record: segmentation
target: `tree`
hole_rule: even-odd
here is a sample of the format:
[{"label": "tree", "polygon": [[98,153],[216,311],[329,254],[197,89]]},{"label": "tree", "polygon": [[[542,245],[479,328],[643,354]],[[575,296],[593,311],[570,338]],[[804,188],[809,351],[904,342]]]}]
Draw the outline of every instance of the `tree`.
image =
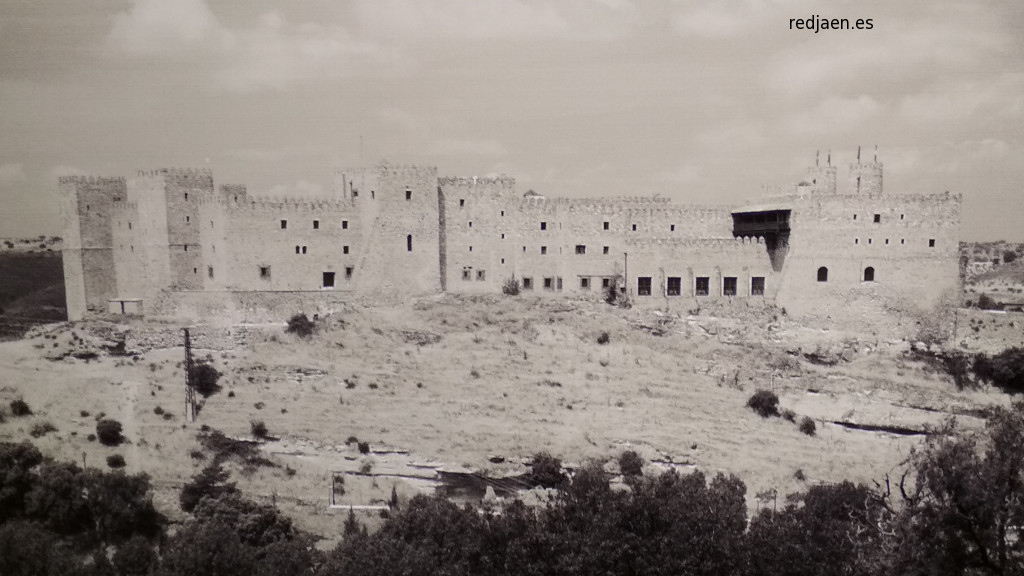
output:
[{"label": "tree", "polygon": [[759,415],[764,418],[780,415],[778,408],[779,401],[778,397],[774,392],[767,390],[757,390],[748,400],[747,406],[753,410]]},{"label": "tree", "polygon": [[185,524],[169,541],[163,552],[161,574],[168,576],[250,576],[255,572],[256,559],[251,548],[245,546],[231,526],[218,522],[202,523],[193,520]]},{"label": "tree", "polygon": [[85,495],[97,536],[104,542],[121,542],[137,534],[152,539],[161,533],[166,520],[153,506],[150,492],[151,486],[148,474],[143,473],[128,475],[121,471],[106,472],[90,469],[86,474],[86,482]]},{"label": "tree", "polygon": [[1003,262],[1009,264],[1014,262],[1017,258],[1017,253],[1010,250],[1005,250],[1003,256]]},{"label": "tree", "polygon": [[534,455],[531,467],[531,478],[534,483],[545,488],[558,488],[565,482],[566,478],[562,470],[562,464],[561,460],[546,452],[540,452]]},{"label": "tree", "polygon": [[209,364],[205,363],[200,363],[193,366],[191,382],[195,390],[205,398],[219,391],[218,381],[221,374],[216,368]]},{"label": "tree", "polygon": [[1014,347],[1005,350],[991,357],[981,353],[976,356],[973,367],[976,376],[980,379],[1012,393],[1024,392],[1024,348]]},{"label": "tree", "polygon": [[287,324],[286,333],[293,333],[303,338],[307,338],[312,335],[315,329],[315,324],[303,313],[292,315]]},{"label": "tree", "polygon": [[618,461],[621,473],[625,476],[641,476],[643,473],[642,469],[644,464],[643,460],[638,453],[632,450],[627,450],[620,454]]},{"label": "tree", "polygon": [[157,567],[159,560],[155,551],[149,541],[140,536],[134,536],[118,548],[113,557],[112,564],[118,576],[145,576],[149,574]]},{"label": "tree", "polygon": [[83,471],[74,463],[60,463],[48,461],[40,466],[33,486],[25,500],[25,512],[27,516],[40,522],[51,531],[60,534],[73,534],[93,530],[94,523],[86,497],[87,479]]},{"label": "tree", "polygon": [[42,455],[36,447],[27,441],[17,444],[5,442],[0,444],[0,522],[18,516],[23,512],[25,504],[24,500],[31,488],[34,480],[33,469],[43,461]]},{"label": "tree", "polygon": [[227,483],[230,473],[226,472],[218,461],[206,467],[187,484],[183,487],[179,497],[181,507],[184,512],[192,512],[204,497],[217,498],[223,495],[236,493],[237,489],[234,483]]},{"label": "tree", "polygon": [[100,419],[96,425],[96,431],[97,437],[101,443],[107,446],[119,446],[124,440],[122,433],[122,426],[119,421],[111,419]]}]

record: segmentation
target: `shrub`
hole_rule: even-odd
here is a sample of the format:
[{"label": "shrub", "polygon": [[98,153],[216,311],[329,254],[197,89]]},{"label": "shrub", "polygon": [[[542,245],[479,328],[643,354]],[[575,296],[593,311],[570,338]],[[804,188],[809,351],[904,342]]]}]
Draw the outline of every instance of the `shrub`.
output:
[{"label": "shrub", "polygon": [[749,399],[747,405],[759,415],[764,418],[775,416],[779,416],[778,404],[779,400],[776,394],[767,390],[758,390]]},{"label": "shrub", "polygon": [[534,455],[531,470],[531,478],[535,484],[547,488],[557,488],[563,485],[566,479],[565,475],[562,471],[562,464],[561,460],[546,452],[540,452]]},{"label": "shrub", "polygon": [[260,439],[266,438],[268,434],[268,430],[266,424],[261,420],[254,420],[250,422],[250,429],[253,436]]},{"label": "shrub", "polygon": [[369,442],[357,442],[358,451],[362,454],[368,454],[370,451]]},{"label": "shrub", "polygon": [[87,441],[92,442],[96,441],[97,440],[97,436],[94,434],[91,433],[87,435]]},{"label": "shrub", "polygon": [[225,495],[238,493],[235,483],[228,483],[229,473],[223,469],[219,462],[215,462],[204,469],[182,488],[179,499],[182,510],[186,512],[192,512],[204,497],[215,499]]},{"label": "shrub", "polygon": [[193,366],[191,382],[196,391],[205,398],[220,390],[220,387],[217,383],[221,375],[219,371],[211,365],[206,363],[200,363]]},{"label": "shrub", "polygon": [[621,473],[625,476],[641,476],[642,474],[643,461],[637,452],[630,450],[621,453],[618,460]]},{"label": "shrub", "polygon": [[22,399],[17,399],[10,402],[10,409],[13,416],[26,416],[34,414],[28,404]]},{"label": "shrub", "polygon": [[40,438],[48,433],[57,431],[57,428],[51,423],[47,421],[38,422],[33,425],[30,431],[30,435],[34,438]]},{"label": "shrub", "polygon": [[1006,250],[1003,255],[1003,262],[1009,264],[1013,262],[1017,259],[1017,255],[1014,251]]},{"label": "shrub", "polygon": [[783,409],[781,412],[781,416],[786,420],[790,422],[795,422],[796,417],[796,413],[792,410],[788,409]]},{"label": "shrub", "polygon": [[313,334],[316,325],[303,313],[300,313],[292,316],[288,321],[286,331],[288,333],[293,333],[303,338],[307,338]]},{"label": "shrub", "polygon": [[799,426],[799,430],[803,433],[809,436],[814,436],[816,432],[816,425],[813,419],[806,416],[801,419]]},{"label": "shrub", "polygon": [[603,331],[597,338],[597,343],[601,345],[609,344],[610,340],[610,336],[607,331]]},{"label": "shrub", "polygon": [[107,446],[116,446],[121,444],[124,440],[122,433],[122,426],[120,422],[112,419],[101,419],[96,426],[96,433],[97,437],[101,443]]},{"label": "shrub", "polygon": [[106,460],[107,464],[110,468],[117,469],[125,467],[126,463],[124,457],[120,454],[113,454],[107,456]]},{"label": "shrub", "polygon": [[994,299],[983,293],[979,296],[978,303],[978,308],[985,310],[1002,310],[1002,305],[998,304]]},{"label": "shrub", "polygon": [[520,294],[521,288],[519,280],[517,280],[514,275],[504,281],[502,288],[502,292],[506,295],[515,296]]},{"label": "shrub", "polygon": [[154,414],[159,415],[165,414],[164,413],[164,409],[160,406],[156,406],[153,410]]},{"label": "shrub", "polygon": [[1010,393],[1024,392],[1024,348],[1012,347],[990,357],[982,353],[978,354],[974,361],[974,371],[977,377],[998,387]]}]

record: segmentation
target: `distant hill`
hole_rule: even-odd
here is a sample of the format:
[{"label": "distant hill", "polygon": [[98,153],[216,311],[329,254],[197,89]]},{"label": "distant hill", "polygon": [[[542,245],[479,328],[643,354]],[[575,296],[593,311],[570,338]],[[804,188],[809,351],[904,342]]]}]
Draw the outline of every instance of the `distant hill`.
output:
[{"label": "distant hill", "polygon": [[961,242],[960,247],[961,258],[966,260],[965,279],[966,301],[976,306],[983,295],[989,297],[996,309],[1016,310],[1024,307],[1024,244],[1000,242]]},{"label": "distant hill", "polygon": [[[31,327],[40,324],[67,320],[62,260],[59,243],[44,240],[28,244],[2,240],[3,247],[0,251],[0,340],[19,338]],[[14,244],[15,248],[8,247],[7,242]],[[48,248],[38,248],[42,243]]]}]

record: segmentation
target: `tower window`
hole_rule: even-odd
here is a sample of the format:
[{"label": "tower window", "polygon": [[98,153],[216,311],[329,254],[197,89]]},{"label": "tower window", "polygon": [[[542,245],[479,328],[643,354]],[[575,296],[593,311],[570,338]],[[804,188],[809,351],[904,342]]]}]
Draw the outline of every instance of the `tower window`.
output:
[{"label": "tower window", "polygon": [[471,280],[471,269],[467,267],[462,269],[462,280],[467,281]]},{"label": "tower window", "polygon": [[736,296],[738,283],[736,277],[724,277],[723,280],[723,296]]},{"label": "tower window", "polygon": [[603,254],[605,255],[609,254],[610,247],[608,246],[603,246]]},{"label": "tower window", "polygon": [[526,250],[526,246],[523,246],[522,249],[522,250],[525,254]]},{"label": "tower window", "polygon": [[130,231],[132,228],[133,227],[131,222],[128,222],[128,227]]},{"label": "tower window", "polygon": [[671,225],[670,226],[670,231],[675,231],[675,225],[673,224]]},{"label": "tower window", "polygon": [[540,252],[542,255],[547,254],[547,247],[545,246],[541,246],[540,248]]},{"label": "tower window", "polygon": [[873,222],[876,223],[880,223],[881,221],[881,215],[879,214],[874,214],[873,218]]},{"label": "tower window", "polygon": [[533,281],[532,277],[524,277],[523,280],[523,289],[526,290],[532,290],[533,288]]},{"label": "tower window", "polygon": [[585,290],[589,290],[590,288],[590,278],[586,277],[582,277],[581,279],[580,277],[580,288]]},{"label": "tower window", "polygon": [[197,268],[194,267],[193,270],[194,274],[197,274]]},{"label": "tower window", "polygon": [[855,238],[855,244],[859,244],[859,238]]},{"label": "tower window", "polygon": [[348,229],[348,222],[347,220],[343,220],[342,223],[342,229]]},{"label": "tower window", "polygon": [[681,277],[667,277],[667,285],[666,294],[669,296],[681,296]]},{"label": "tower window", "polygon": [[578,255],[582,255],[586,254],[586,246],[584,245],[576,245],[575,249],[575,253]]},{"label": "tower window", "polygon": [[460,198],[459,203],[460,208],[465,206],[465,199],[461,199]]},{"label": "tower window", "polygon": [[412,235],[407,235],[407,252],[412,252],[413,248],[412,241]]},{"label": "tower window", "polygon": [[901,239],[901,245],[904,245],[905,243],[905,239]]},{"label": "tower window", "polygon": [[929,247],[935,247],[935,239],[929,239]]},{"label": "tower window", "polygon": [[260,266],[259,269],[259,275],[260,279],[265,280],[269,280],[271,277],[271,266]]},{"label": "tower window", "polygon": [[853,214],[853,220],[857,220],[857,214]]},{"label": "tower window", "polygon": [[349,266],[350,267],[345,267],[345,276],[346,280],[348,280],[352,278],[353,272],[353,267]]},{"label": "tower window", "polygon": [[405,192],[405,197],[407,201],[412,199],[412,191],[408,189]]},{"label": "tower window", "polygon": [[827,267],[820,267],[817,272],[817,282],[828,282],[828,271]]},{"label": "tower window", "polygon": [[504,217],[505,216],[505,212],[503,209],[500,213],[501,217]]},{"label": "tower window", "polygon": [[486,278],[486,274],[484,270],[477,270],[477,281],[484,281]]},{"label": "tower window", "polygon": [[505,235],[503,232],[501,235],[501,239],[505,239]]},{"label": "tower window", "polygon": [[869,266],[864,269],[863,278],[863,282],[873,282],[875,278],[875,269]]},{"label": "tower window", "polygon": [[472,252],[473,251],[473,247],[471,246],[469,246],[469,252]]},{"label": "tower window", "polygon": [[184,200],[188,201],[188,193],[186,193],[188,192],[184,193]]},{"label": "tower window", "polygon": [[280,219],[280,229],[287,229],[287,220],[282,219],[281,221]]},{"label": "tower window", "polygon": [[609,223],[608,221],[604,221],[603,224],[603,230],[609,230]]},{"label": "tower window", "polygon": [[752,277],[751,280],[751,292],[750,292],[752,296],[763,296],[765,291],[765,277]]},{"label": "tower window", "polygon": [[214,270],[213,266],[208,266],[208,278],[210,279],[214,279]]},{"label": "tower window", "polygon": [[302,246],[302,254],[306,254],[307,252],[307,246]]},{"label": "tower window", "polygon": [[298,246],[295,246],[295,252],[296,254],[300,254],[300,246],[296,245]]},{"label": "tower window", "polygon": [[696,277],[695,280],[695,295],[700,296],[708,296],[710,287],[710,277]]},{"label": "tower window", "polygon": [[185,223],[190,223],[190,216],[186,216],[185,220],[187,222]]},{"label": "tower window", "polygon": [[547,223],[545,222],[541,222],[540,225],[540,230],[546,230],[547,228]]},{"label": "tower window", "polygon": [[313,220],[313,229],[318,231],[320,223],[319,220]]},{"label": "tower window", "polygon": [[905,216],[904,214],[900,214],[900,220],[904,220],[904,216]]},{"label": "tower window", "polygon": [[651,277],[637,277],[637,296],[651,296]]},{"label": "tower window", "polygon": [[322,288],[334,288],[335,284],[335,272],[323,272],[322,277]]},{"label": "tower window", "polygon": [[469,221],[468,223],[468,227],[471,228],[472,228],[473,224],[472,221]]},{"label": "tower window", "polygon": [[889,243],[889,239],[885,239],[885,244],[888,245]]},{"label": "tower window", "polygon": [[636,224],[632,224],[632,231],[636,231],[637,227],[637,225]]},{"label": "tower window", "polygon": [[349,254],[349,246],[345,245],[347,246],[343,246],[343,254]]}]

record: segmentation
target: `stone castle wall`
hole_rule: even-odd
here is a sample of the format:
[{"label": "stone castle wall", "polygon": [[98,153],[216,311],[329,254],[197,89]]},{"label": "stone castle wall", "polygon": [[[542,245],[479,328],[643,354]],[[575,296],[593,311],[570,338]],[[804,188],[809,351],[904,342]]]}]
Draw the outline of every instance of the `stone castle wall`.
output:
[{"label": "stone castle wall", "polygon": [[[704,302],[739,300],[779,304],[792,314],[834,325],[896,327],[905,332],[922,329],[922,318],[956,301],[959,287],[958,240],[961,199],[960,195],[884,195],[880,162],[856,162],[842,186],[832,165],[811,167],[803,181],[793,187],[768,189],[772,207],[750,207],[750,211],[788,210],[791,231],[771,260],[765,240],[733,237],[733,211],[728,207],[677,205],[664,198],[549,199],[535,194],[519,195],[513,178],[438,178],[436,168],[381,164],[367,168],[336,171],[334,196],[327,200],[254,198],[240,185],[215,186],[209,170],[164,169],[140,173],[135,179],[60,179],[67,243],[65,260],[69,311],[106,310],[106,299],[142,299],[149,315],[246,318],[273,318],[276,308],[328,313],[338,304],[359,294],[402,295],[448,292],[496,292],[513,276],[535,293],[593,293],[618,284],[640,304],[699,306]],[[827,281],[818,282],[818,269],[828,268]],[[875,277],[864,280],[869,266]]]}]

